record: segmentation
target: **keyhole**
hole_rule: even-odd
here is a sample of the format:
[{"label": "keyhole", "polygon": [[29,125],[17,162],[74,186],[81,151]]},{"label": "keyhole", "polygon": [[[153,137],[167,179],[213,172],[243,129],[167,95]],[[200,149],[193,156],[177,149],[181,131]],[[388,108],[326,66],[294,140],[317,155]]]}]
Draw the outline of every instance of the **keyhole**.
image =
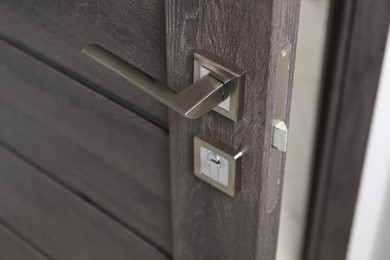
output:
[{"label": "keyhole", "polygon": [[216,180],[220,179],[219,178],[219,169],[221,165],[221,161],[219,156],[211,152],[208,154],[209,166],[209,171],[210,177]]},{"label": "keyhole", "polygon": [[217,155],[213,153],[209,153],[208,156],[209,163],[216,167],[220,167],[221,163],[221,161],[218,155]]}]

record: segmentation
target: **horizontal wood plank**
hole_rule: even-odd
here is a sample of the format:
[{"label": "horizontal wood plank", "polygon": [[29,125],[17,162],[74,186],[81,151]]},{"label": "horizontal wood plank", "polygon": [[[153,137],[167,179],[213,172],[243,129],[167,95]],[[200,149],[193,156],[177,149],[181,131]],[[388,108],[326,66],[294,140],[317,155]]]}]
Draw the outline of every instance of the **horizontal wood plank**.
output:
[{"label": "horizontal wood plank", "polygon": [[55,71],[8,45],[0,42],[0,77],[1,81],[0,102],[0,140],[11,146],[24,156],[39,165],[59,180],[98,205],[167,253],[171,252],[170,189],[168,151],[168,134],[163,130]]},{"label": "horizontal wood plank", "polygon": [[105,47],[148,74],[162,82],[166,82],[165,26],[164,9],[164,0],[115,0],[101,1],[87,0],[83,1],[41,0],[13,0],[11,1],[0,1],[0,36],[21,45],[47,60],[53,65],[60,67],[97,89],[120,98],[149,117],[167,123],[167,108],[161,104],[112,73],[92,62],[80,52],[83,47],[92,43],[96,43]]},{"label": "horizontal wood plank", "polygon": [[7,259],[26,260],[43,260],[48,258],[43,256],[36,251],[28,245],[22,240],[10,231],[4,227],[0,225],[0,259],[9,260]]},{"label": "horizontal wood plank", "polygon": [[1,147],[0,148],[0,217],[10,225],[17,229],[26,236],[29,240],[33,241],[55,259],[81,259],[85,260],[112,259],[168,259],[164,255],[148,244],[110,219],[62,187],[45,176],[40,172]]}]

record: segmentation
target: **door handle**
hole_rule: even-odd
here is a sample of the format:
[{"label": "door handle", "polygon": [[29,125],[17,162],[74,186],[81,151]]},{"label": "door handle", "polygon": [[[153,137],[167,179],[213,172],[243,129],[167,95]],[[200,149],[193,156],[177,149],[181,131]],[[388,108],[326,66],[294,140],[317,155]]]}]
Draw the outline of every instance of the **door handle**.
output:
[{"label": "door handle", "polygon": [[180,92],[177,92],[167,87],[142,71],[138,69],[99,45],[93,44],[87,46],[82,49],[82,53],[87,55],[98,63],[121,76],[128,81],[143,91],[187,118],[195,119],[215,108],[230,95],[231,83],[236,77],[232,74],[227,72],[222,69],[216,69],[219,71],[213,71],[197,80],[191,85]]}]

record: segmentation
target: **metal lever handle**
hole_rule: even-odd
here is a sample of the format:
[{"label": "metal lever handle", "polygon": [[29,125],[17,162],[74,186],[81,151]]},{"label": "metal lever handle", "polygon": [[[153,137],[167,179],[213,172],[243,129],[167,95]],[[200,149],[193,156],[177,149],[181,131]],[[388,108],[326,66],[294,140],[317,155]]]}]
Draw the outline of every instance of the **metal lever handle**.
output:
[{"label": "metal lever handle", "polygon": [[107,50],[100,46],[93,44],[82,49],[82,53],[86,54],[95,61],[123,77],[140,89],[184,116],[193,119],[197,118],[213,109],[230,95],[230,82],[232,78],[227,75],[221,75],[213,72],[201,78],[185,89],[178,93],[167,87],[148,75]]}]

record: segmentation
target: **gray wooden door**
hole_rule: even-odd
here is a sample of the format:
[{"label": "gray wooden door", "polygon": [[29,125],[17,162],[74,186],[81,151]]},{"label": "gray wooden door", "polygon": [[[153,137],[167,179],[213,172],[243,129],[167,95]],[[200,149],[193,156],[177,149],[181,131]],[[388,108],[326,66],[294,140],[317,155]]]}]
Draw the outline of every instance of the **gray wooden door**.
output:
[{"label": "gray wooden door", "polygon": [[[205,1],[147,0],[92,1],[0,0],[0,257],[6,259],[255,259],[275,259],[285,153],[273,148],[274,122],[277,118],[288,125],[288,120],[297,30],[299,1],[274,0],[270,1],[244,0]],[[90,43],[99,44],[171,89],[181,91],[193,82],[193,60],[195,51],[204,50],[245,72],[245,85],[241,90],[242,117],[235,122],[213,111],[195,120],[185,118],[109,71],[90,61],[79,51]],[[242,153],[237,182],[241,190],[232,198],[194,175],[194,137],[200,134]],[[288,63],[280,62],[288,50]]]}]

